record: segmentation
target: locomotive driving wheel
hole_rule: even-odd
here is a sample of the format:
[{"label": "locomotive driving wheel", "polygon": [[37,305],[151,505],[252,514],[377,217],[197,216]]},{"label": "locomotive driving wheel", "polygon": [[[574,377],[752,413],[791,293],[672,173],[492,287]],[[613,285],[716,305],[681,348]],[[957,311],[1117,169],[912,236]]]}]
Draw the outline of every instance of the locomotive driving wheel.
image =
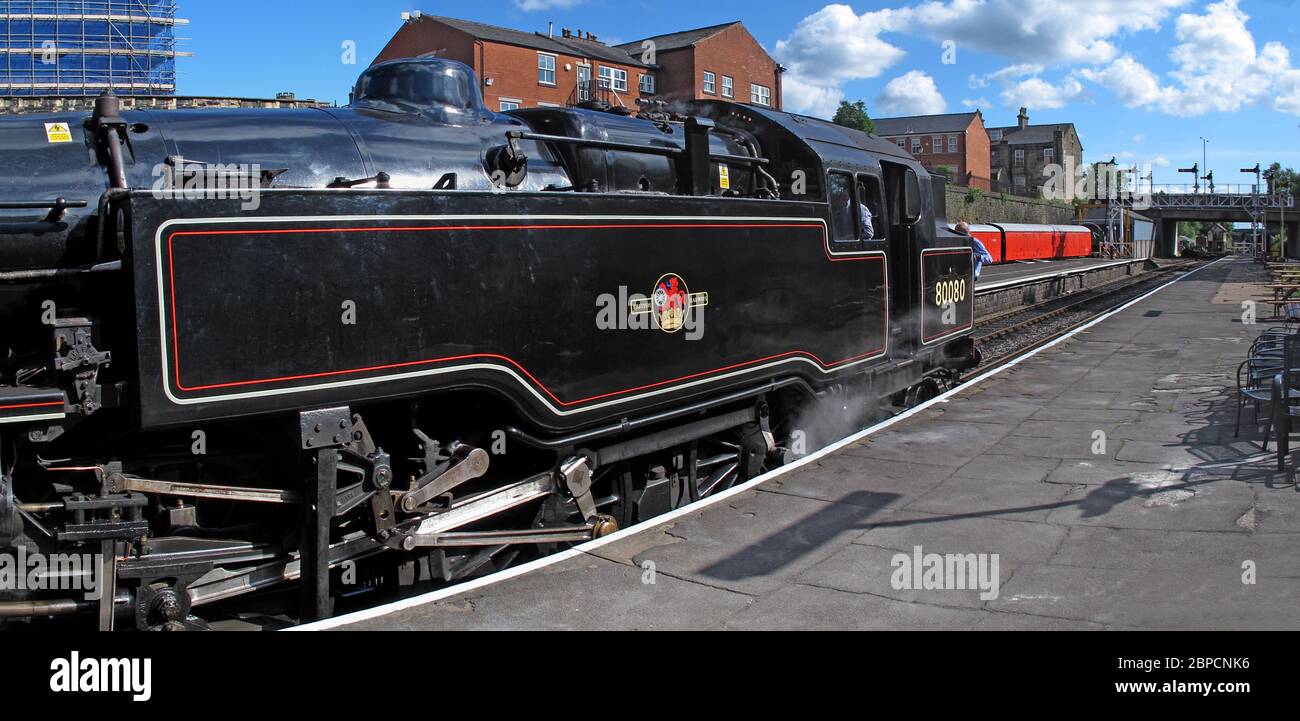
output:
[{"label": "locomotive driving wheel", "polygon": [[724,491],[759,475],[763,472],[768,451],[768,444],[764,434],[758,424],[749,424],[725,436],[705,439],[691,448],[689,465],[691,472],[686,484],[690,502],[698,501]]}]

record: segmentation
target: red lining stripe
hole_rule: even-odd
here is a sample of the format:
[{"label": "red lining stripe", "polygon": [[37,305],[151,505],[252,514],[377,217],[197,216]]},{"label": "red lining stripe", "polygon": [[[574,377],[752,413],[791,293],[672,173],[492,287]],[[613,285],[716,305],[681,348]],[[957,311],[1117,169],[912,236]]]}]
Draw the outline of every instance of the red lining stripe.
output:
[{"label": "red lining stripe", "polygon": [[33,408],[37,408],[57,406],[61,408],[65,405],[63,401],[54,401],[52,402],[48,402],[24,404],[0,406],[0,411],[16,410]]},{"label": "red lining stripe", "polygon": [[[864,255],[837,259],[831,254],[824,226],[819,223],[755,224],[716,223],[712,224],[657,224],[564,225],[520,225],[340,228],[281,228],[258,230],[179,231],[168,237],[168,256],[171,316],[173,336],[173,373],[177,389],[184,392],[195,392],[280,383],[415,367],[469,360],[499,360],[515,367],[557,404],[567,407],[651,389],[790,357],[808,357],[828,370],[836,367],[882,354],[883,348],[842,360],[828,363],[811,352],[797,350],[636,387],[569,401],[562,400],[518,362],[507,356],[496,354],[473,354],[359,368],[189,387],[180,383],[179,344],[176,308],[176,289],[174,275],[174,239],[185,236],[253,235],[282,235],[319,233],[472,231],[495,230],[552,230],[649,229],[784,228],[817,229],[822,231],[824,252],[831,262],[875,260],[884,264],[885,258],[879,255]],[[884,324],[886,341],[888,336],[888,315]]]}]

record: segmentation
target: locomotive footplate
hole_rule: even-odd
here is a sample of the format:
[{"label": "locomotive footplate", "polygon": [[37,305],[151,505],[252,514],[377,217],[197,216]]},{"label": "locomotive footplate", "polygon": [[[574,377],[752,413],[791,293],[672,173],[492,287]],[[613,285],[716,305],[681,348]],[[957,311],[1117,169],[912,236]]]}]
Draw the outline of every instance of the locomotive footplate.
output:
[{"label": "locomotive footplate", "polygon": [[55,389],[0,386],[0,424],[39,420],[57,420],[66,417],[67,396],[62,390]]}]

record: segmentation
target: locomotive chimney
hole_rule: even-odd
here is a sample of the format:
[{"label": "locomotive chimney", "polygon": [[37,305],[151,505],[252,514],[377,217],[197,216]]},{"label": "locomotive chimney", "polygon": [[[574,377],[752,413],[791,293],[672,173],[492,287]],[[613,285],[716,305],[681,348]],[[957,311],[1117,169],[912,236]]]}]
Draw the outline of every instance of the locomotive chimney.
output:
[{"label": "locomotive chimney", "polygon": [[712,191],[712,177],[710,133],[715,123],[710,119],[691,116],[687,119],[685,125],[685,152],[678,157],[677,168],[680,190],[684,194],[696,196],[710,196]]}]

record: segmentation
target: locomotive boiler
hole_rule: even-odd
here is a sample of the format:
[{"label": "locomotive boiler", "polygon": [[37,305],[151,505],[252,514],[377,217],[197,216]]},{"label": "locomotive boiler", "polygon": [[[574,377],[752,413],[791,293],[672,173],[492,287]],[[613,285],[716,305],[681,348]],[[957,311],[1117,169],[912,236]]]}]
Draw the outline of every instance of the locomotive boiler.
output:
[{"label": "locomotive boiler", "polygon": [[[732,487],[788,459],[808,409],[827,397],[880,407],[923,401],[974,364],[971,252],[966,240],[946,230],[941,183],[891,143],[823,121],[748,105],[706,101],[630,113],[573,107],[489,112],[470,68],[438,58],[381,63],[363,72],[348,107],[338,109],[130,111],[105,94],[90,113],[0,117],[0,551],[12,557],[89,555],[101,587],[97,600],[49,589],[0,590],[0,622],[85,614],[104,628],[200,628],[222,602],[246,598],[293,619],[320,618],[370,592],[457,581],[614,531]],[[281,590],[297,583],[302,605],[290,609]]]}]

